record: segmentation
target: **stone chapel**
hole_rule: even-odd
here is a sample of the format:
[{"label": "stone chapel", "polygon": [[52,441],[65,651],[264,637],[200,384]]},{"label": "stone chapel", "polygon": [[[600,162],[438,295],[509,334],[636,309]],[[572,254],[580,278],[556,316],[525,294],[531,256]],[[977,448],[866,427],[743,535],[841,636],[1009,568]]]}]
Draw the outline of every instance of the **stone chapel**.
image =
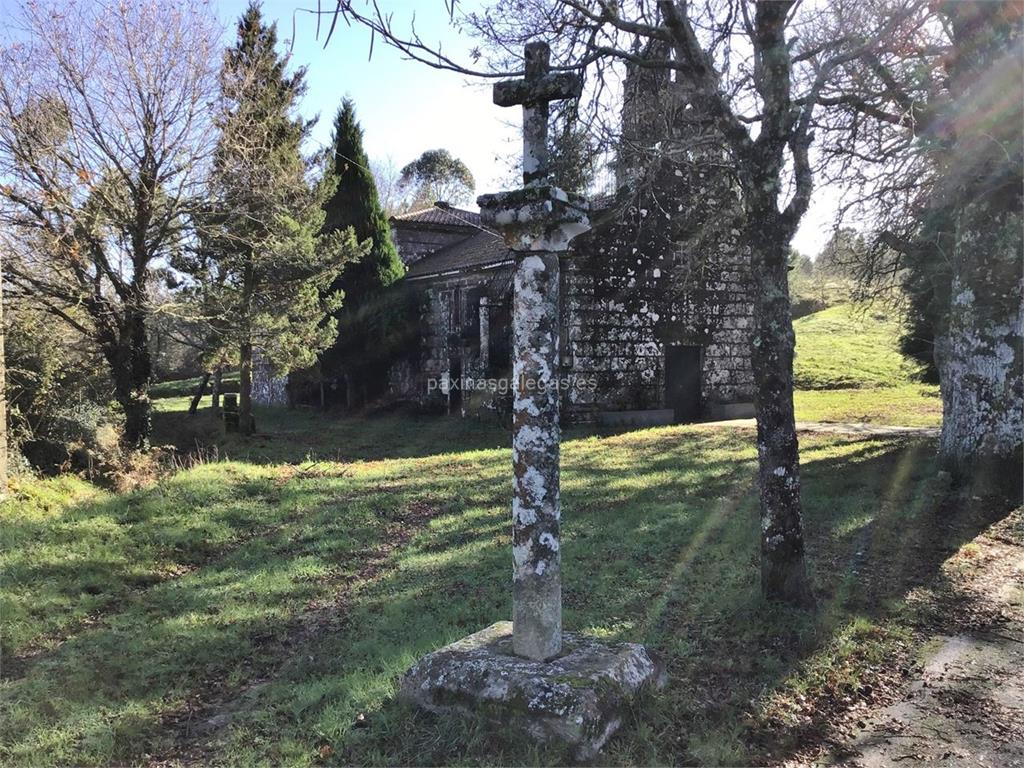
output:
[{"label": "stone chapel", "polygon": [[[751,416],[754,386],[750,360],[753,306],[749,252],[741,241],[739,222],[742,210],[720,141],[695,108],[685,78],[680,73],[634,67],[627,73],[616,174],[620,194],[592,202],[594,229],[574,241],[562,264],[560,351],[563,421],[650,424]],[[395,364],[389,378],[389,397],[456,415],[509,411],[511,394],[500,385],[510,377],[512,256],[498,235],[482,227],[479,214],[442,204],[391,218],[394,239],[408,272],[403,280],[421,296],[421,340],[418,355]]]}]

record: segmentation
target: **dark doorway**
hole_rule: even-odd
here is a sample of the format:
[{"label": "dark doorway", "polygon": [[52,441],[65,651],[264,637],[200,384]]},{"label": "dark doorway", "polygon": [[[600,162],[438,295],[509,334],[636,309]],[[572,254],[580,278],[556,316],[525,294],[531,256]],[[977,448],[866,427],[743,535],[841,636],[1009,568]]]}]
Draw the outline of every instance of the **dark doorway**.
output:
[{"label": "dark doorway", "polygon": [[674,422],[679,423],[694,421],[700,417],[700,377],[701,348],[697,346],[666,346],[665,363],[666,407],[674,410]]}]

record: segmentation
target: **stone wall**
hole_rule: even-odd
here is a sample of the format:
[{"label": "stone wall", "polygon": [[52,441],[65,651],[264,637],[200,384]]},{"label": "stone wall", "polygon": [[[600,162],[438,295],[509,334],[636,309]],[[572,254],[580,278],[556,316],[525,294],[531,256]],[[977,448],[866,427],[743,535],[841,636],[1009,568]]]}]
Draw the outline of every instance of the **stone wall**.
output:
[{"label": "stone wall", "polygon": [[[705,163],[676,164],[666,159],[647,181],[641,180],[634,198],[613,211],[598,212],[595,229],[574,241],[572,250],[562,259],[561,377],[574,381],[562,398],[565,421],[592,421],[600,412],[666,409],[666,349],[676,345],[699,348],[699,415],[714,417],[738,414],[725,407],[753,402],[753,379],[750,361],[753,306],[749,251],[740,244],[740,207],[729,177]],[[509,374],[498,359],[485,366],[482,356],[477,310],[481,296],[488,297],[490,349],[510,339],[510,266],[415,280],[423,292],[420,355],[416,365],[395,368],[390,379],[392,396],[411,399],[439,412],[470,413],[480,410],[502,411],[509,399],[507,393],[470,391],[454,397],[439,383],[450,377],[501,379]]]},{"label": "stone wall", "polygon": [[[617,180],[634,188],[632,199],[613,210],[594,212],[599,225],[573,243],[573,256],[563,271],[563,360],[581,382],[597,381],[597,390],[574,386],[566,399],[565,410],[575,421],[588,420],[601,411],[666,408],[666,349],[675,346],[699,348],[700,415],[711,417],[751,413],[754,390],[750,354],[753,325],[750,253],[740,240],[742,209],[728,161],[712,123],[694,102],[692,85],[683,73],[628,65],[622,117],[623,144],[617,163]],[[646,54],[658,59],[666,56],[657,43]]]},{"label": "stone wall", "polygon": [[288,377],[276,375],[266,359],[254,350],[253,359],[252,390],[252,402],[257,405],[264,406],[282,406],[288,404],[287,385]]},{"label": "stone wall", "polygon": [[[505,376],[506,372],[499,370],[501,360],[486,352],[500,348],[503,334],[508,334],[510,329],[503,320],[510,284],[510,267],[485,270],[468,270],[459,274],[417,281],[423,292],[421,332],[419,356],[415,365],[400,366],[391,372],[389,383],[392,396],[415,401],[432,410],[455,411],[493,410],[499,407],[488,394],[462,390],[462,402],[448,390],[446,382],[455,377],[479,379]],[[487,297],[489,326],[481,335],[480,322],[480,299]],[[481,355],[482,335],[490,345]]]},{"label": "stone wall", "polygon": [[701,413],[707,417],[722,414],[726,405],[753,401],[753,381],[750,359],[753,305],[750,283],[750,253],[739,243],[739,202],[728,179],[699,164],[675,165],[666,161],[648,184],[604,223],[578,240],[563,270],[563,364],[581,384],[569,391],[564,407],[571,419],[585,422],[601,411],[666,408],[665,347],[676,345],[700,347],[700,383]]}]

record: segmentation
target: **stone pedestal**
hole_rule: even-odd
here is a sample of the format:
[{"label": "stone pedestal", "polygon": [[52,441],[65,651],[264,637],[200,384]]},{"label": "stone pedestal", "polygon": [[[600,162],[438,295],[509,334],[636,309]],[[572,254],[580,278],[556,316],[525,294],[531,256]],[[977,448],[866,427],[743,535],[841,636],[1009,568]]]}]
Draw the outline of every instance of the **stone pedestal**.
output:
[{"label": "stone pedestal", "polygon": [[511,622],[500,622],[424,657],[401,680],[400,697],[435,713],[460,712],[486,717],[502,727],[513,726],[539,741],[566,744],[579,760],[591,759],[620,725],[632,701],[646,689],[663,687],[666,678],[661,664],[643,646],[631,643],[605,644],[585,636],[564,632],[561,655],[544,663],[524,658],[513,653]]}]

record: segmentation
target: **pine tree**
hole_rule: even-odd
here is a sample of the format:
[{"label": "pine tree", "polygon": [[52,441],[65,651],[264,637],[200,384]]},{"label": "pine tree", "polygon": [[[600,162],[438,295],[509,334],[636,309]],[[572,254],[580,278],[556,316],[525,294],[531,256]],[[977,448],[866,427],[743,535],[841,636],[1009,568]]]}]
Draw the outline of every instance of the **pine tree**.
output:
[{"label": "pine tree", "polygon": [[310,161],[302,155],[301,145],[312,124],[293,115],[305,88],[303,69],[287,74],[287,59],[277,54],[276,25],[265,25],[258,3],[251,2],[238,24],[238,41],[226,53],[221,86],[229,107],[224,119],[212,180],[216,201],[205,243],[224,277],[221,302],[225,341],[238,346],[240,367],[240,424],[244,432],[253,429],[251,398],[254,349],[280,374],[313,364],[316,354],[334,341],[338,327],[331,315],[340,307],[341,293],[331,290],[346,263],[359,258],[363,252],[351,229],[324,232],[324,203],[335,190],[335,175],[326,172],[318,183],[309,183]]}]

